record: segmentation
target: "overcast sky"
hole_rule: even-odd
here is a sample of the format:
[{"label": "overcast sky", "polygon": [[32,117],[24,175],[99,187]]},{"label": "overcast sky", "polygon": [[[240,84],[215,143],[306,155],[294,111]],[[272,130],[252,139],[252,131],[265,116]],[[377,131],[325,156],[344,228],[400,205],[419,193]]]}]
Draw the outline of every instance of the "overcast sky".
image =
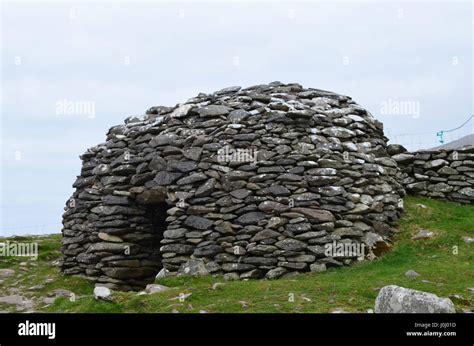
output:
[{"label": "overcast sky", "polygon": [[[202,92],[210,92],[232,85],[247,86],[275,81],[298,82],[305,86],[330,90],[350,96],[384,123],[387,136],[411,149],[437,146],[436,131],[452,129],[463,123],[473,113],[473,51],[473,5],[468,2],[383,3],[363,2],[241,2],[223,3],[185,1],[178,3],[167,2],[67,3],[56,2],[28,3],[2,3],[1,65],[2,69],[1,138],[2,151],[0,198],[0,235],[59,232],[64,203],[73,191],[71,186],[80,171],[79,155],[88,148],[104,141],[107,128],[122,122],[127,116],[143,114],[148,107],[156,105],[174,105]],[[445,137],[449,140],[473,132],[472,123]],[[66,104],[90,107],[73,109],[72,115],[59,107]]]}]

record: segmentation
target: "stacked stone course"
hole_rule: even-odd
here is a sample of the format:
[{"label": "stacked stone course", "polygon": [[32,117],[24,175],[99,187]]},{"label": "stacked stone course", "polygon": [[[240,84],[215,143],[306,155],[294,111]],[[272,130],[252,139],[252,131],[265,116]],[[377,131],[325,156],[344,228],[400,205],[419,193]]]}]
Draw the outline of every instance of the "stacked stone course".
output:
[{"label": "stacked stone course", "polygon": [[442,150],[426,150],[410,153],[400,145],[392,145],[387,149],[404,173],[403,184],[407,192],[411,194],[443,199],[466,204],[472,204],[474,200],[474,146],[466,146],[458,149]]}]

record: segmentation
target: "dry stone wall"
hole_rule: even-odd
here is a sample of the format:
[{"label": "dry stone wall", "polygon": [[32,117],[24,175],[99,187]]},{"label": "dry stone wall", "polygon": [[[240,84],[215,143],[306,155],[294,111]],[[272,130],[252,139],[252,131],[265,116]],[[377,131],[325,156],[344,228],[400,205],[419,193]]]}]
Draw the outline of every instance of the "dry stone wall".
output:
[{"label": "dry stone wall", "polygon": [[202,94],[174,107],[151,107],[144,116],[127,118],[124,125],[112,127],[108,132],[106,142],[89,149],[81,156],[83,163],[81,172],[74,184],[76,190],[67,204],[63,218],[62,269],[65,274],[78,274],[115,289],[139,289],[153,280],[157,272],[188,274],[199,273],[222,274],[229,279],[276,278],[306,271],[321,271],[331,266],[344,266],[365,258],[372,258],[387,249],[403,208],[402,173],[388,151],[382,125],[349,97],[300,85],[275,82],[246,88],[232,87],[209,94]]},{"label": "dry stone wall", "polygon": [[389,152],[402,170],[404,174],[403,183],[407,192],[411,194],[443,199],[463,203],[469,204],[474,202],[474,146],[466,146],[458,149],[444,150],[420,151],[412,153],[407,152],[401,145],[390,145],[388,149]]}]

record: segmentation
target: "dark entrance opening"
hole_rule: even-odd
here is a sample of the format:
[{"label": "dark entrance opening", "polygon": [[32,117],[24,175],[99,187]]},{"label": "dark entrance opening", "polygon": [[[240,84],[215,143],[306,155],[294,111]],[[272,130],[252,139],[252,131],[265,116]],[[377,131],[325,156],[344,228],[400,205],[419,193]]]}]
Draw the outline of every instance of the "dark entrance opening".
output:
[{"label": "dark entrance opening", "polygon": [[150,276],[150,282],[153,282],[157,273],[163,268],[161,261],[162,259],[160,251],[161,243],[160,243],[164,236],[163,235],[167,228],[166,218],[168,217],[167,211],[170,206],[165,202],[158,202],[160,203],[155,203],[146,207],[146,212],[145,216],[149,221],[149,231],[151,236],[143,246],[147,248],[147,253],[151,256],[147,259],[141,261],[153,268],[153,276]]}]

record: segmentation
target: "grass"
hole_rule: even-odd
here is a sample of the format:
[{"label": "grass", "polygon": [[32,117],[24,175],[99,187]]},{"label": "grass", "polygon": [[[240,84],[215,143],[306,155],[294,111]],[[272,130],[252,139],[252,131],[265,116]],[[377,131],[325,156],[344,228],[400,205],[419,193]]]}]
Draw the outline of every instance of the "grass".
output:
[{"label": "grass", "polygon": [[[121,313],[184,312],[273,313],[325,313],[340,309],[350,312],[365,312],[373,307],[379,288],[391,284],[431,292],[443,297],[458,295],[464,298],[453,300],[457,310],[474,309],[474,295],[466,289],[474,286],[473,244],[467,244],[461,238],[465,236],[474,237],[474,207],[424,198],[408,197],[405,202],[406,211],[400,225],[400,231],[395,238],[392,250],[376,260],[363,262],[351,267],[332,269],[322,273],[303,274],[291,279],[238,281],[224,281],[222,277],[206,277],[196,278],[184,277],[163,279],[156,282],[172,288],[166,291],[149,295],[139,295],[135,292],[113,292],[113,302],[95,301],[92,295],[94,285],[85,279],[62,275],[51,263],[59,257],[59,235],[33,239],[39,242],[40,254],[38,261],[28,261],[27,265],[19,265],[26,259],[16,258],[1,258],[0,267],[15,269],[18,274],[6,279],[0,287],[0,296],[8,294],[8,290],[14,287],[36,303],[35,312],[110,312]],[[76,294],[76,301],[58,297],[52,305],[45,305],[40,300],[55,288],[68,289]],[[434,239],[413,241],[411,237],[420,229],[427,229],[435,233]],[[422,275],[414,279],[407,278],[404,274],[410,268]],[[41,284],[45,287],[31,291],[27,288]],[[183,302],[174,298],[191,293]],[[217,289],[211,289],[216,282],[224,283]],[[0,305],[0,310],[8,310],[13,308]],[[418,208],[417,204],[427,205],[426,209]],[[46,283],[48,277],[51,282]]]}]

